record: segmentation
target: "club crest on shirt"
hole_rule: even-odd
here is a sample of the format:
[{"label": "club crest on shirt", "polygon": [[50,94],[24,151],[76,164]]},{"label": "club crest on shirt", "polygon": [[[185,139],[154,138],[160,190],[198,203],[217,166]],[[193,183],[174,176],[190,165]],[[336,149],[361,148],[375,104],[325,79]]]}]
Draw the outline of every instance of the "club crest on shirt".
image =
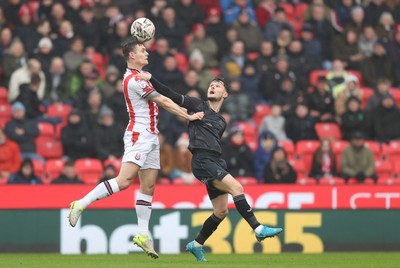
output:
[{"label": "club crest on shirt", "polygon": [[135,158],[136,160],[140,160],[141,154],[140,153],[136,153]]},{"label": "club crest on shirt", "polygon": [[143,89],[143,90],[147,88],[148,87],[148,83],[146,81],[140,80],[142,81],[138,81],[138,83],[139,87]]}]

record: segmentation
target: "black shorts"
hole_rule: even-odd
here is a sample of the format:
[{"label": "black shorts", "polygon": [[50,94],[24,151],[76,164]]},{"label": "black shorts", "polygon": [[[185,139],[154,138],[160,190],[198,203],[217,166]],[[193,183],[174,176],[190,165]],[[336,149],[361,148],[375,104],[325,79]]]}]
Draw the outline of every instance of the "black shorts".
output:
[{"label": "black shorts", "polygon": [[215,152],[204,150],[199,151],[197,150],[193,152],[192,163],[192,171],[195,177],[199,180],[206,184],[207,191],[210,199],[213,199],[220,195],[226,194],[225,193],[213,187],[211,182],[214,180],[222,180],[225,176],[229,174],[226,163],[223,159],[221,159],[219,154]]}]

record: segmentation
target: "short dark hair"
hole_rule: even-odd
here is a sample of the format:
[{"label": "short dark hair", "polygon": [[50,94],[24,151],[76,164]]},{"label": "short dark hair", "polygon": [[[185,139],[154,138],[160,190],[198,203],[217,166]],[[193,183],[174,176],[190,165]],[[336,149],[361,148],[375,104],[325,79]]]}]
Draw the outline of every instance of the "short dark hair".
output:
[{"label": "short dark hair", "polygon": [[129,58],[129,53],[135,50],[136,45],[142,44],[142,42],[140,42],[135,38],[131,36],[127,38],[121,43],[123,53],[125,60],[128,60]]},{"label": "short dark hair", "polygon": [[68,160],[64,163],[64,167],[74,167],[75,165],[74,161],[72,160]]},{"label": "short dark hair", "polygon": [[41,81],[40,76],[37,74],[33,74],[32,76],[31,74],[31,79],[30,84],[34,86],[36,86],[40,85]]},{"label": "short dark hair", "polygon": [[230,87],[229,83],[226,81],[225,80],[223,77],[215,77],[211,82],[215,81],[223,84],[225,89],[228,94],[229,94],[231,90]]}]

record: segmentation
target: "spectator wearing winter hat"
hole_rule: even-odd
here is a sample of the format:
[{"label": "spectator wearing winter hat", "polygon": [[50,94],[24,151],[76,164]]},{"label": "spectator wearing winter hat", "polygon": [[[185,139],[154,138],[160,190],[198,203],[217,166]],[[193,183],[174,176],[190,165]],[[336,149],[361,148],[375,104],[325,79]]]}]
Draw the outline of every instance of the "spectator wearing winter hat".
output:
[{"label": "spectator wearing winter hat", "polygon": [[228,31],[228,27],[223,21],[221,17],[221,10],[215,7],[213,7],[208,10],[207,14],[207,18],[205,20],[205,24],[206,32],[207,36],[213,38],[217,44],[218,50],[217,58],[219,62],[219,60],[221,60],[225,53],[226,52],[224,48],[229,42],[227,39],[226,34]]},{"label": "spectator wearing winter hat", "polygon": [[17,143],[21,152],[21,156],[23,159],[27,158],[43,160],[40,156],[36,154],[35,138],[39,135],[39,131],[37,123],[35,121],[27,119],[25,114],[26,110],[25,106],[20,102],[15,102],[12,106],[12,119],[6,123],[5,132],[8,138]]},{"label": "spectator wearing winter hat", "polygon": [[374,51],[371,57],[364,60],[362,64],[361,71],[363,77],[364,85],[368,87],[375,88],[376,86],[377,79],[382,77],[391,78],[393,77],[394,70],[393,65],[391,60],[388,56],[386,52],[385,44],[382,40],[378,40],[374,45]]},{"label": "spectator wearing winter hat", "polygon": [[297,179],[297,175],[295,171],[287,159],[287,154],[283,148],[277,147],[273,152],[272,158],[270,162],[265,166],[265,170],[261,182],[268,184],[291,184],[295,183]]},{"label": "spectator wearing winter hat", "polygon": [[381,101],[380,105],[373,111],[372,123],[375,135],[375,138],[379,141],[388,143],[391,140],[400,140],[400,121],[398,120],[400,117],[400,111],[391,95],[385,95]]},{"label": "spectator wearing winter hat", "polygon": [[212,37],[206,36],[206,30],[203,24],[195,24],[192,29],[193,36],[188,45],[188,49],[187,50],[190,55],[197,48],[202,54],[204,58],[205,68],[213,68],[217,66],[217,59],[218,47],[216,43]]},{"label": "spectator wearing winter hat", "polygon": [[123,152],[124,148],[124,144],[122,139],[124,131],[123,127],[120,125],[115,123],[113,111],[105,105],[103,105],[100,110],[98,117],[98,124],[94,131],[95,147],[97,157],[103,161],[106,160],[113,160],[122,157]]},{"label": "spectator wearing winter hat", "polygon": [[34,58],[38,59],[40,62],[47,79],[49,76],[49,71],[51,63],[51,62],[54,57],[53,45],[51,39],[47,37],[42,37],[39,42],[37,49],[34,54]]},{"label": "spectator wearing winter hat", "polygon": [[204,92],[204,94],[206,94],[209,84],[213,79],[215,77],[210,71],[207,67],[206,69],[204,65],[205,64],[203,55],[202,54],[198,49],[196,49],[190,54],[189,59],[189,68],[194,70],[198,73],[199,81],[198,86],[200,90]]},{"label": "spectator wearing winter hat", "polygon": [[64,156],[69,159],[74,160],[82,158],[93,157],[93,138],[92,133],[83,120],[81,113],[77,108],[71,111],[68,117],[68,122],[66,126],[61,130],[61,141],[63,146],[64,152]]},{"label": "spectator wearing winter hat", "polygon": [[260,50],[260,46],[263,39],[262,34],[256,22],[250,19],[250,16],[247,10],[245,9],[240,11],[239,15],[232,25],[236,30],[238,34],[239,39],[244,41],[245,49],[248,52],[257,52]]},{"label": "spectator wearing winter hat", "polygon": [[32,35],[31,35],[34,31],[34,19],[30,10],[28,6],[28,4],[23,4],[20,8],[18,14],[19,18],[19,22],[14,30],[14,32],[15,36],[19,37],[24,44],[25,48],[30,56],[33,52],[36,46],[37,45],[33,43]]},{"label": "spectator wearing winter hat", "polygon": [[278,145],[278,143],[275,137],[270,131],[267,130],[260,133],[258,141],[258,147],[256,151],[254,153],[254,174],[258,181],[262,181],[266,165],[271,161],[273,153],[275,149]]},{"label": "spectator wearing winter hat", "polygon": [[254,177],[254,172],[253,155],[248,145],[245,143],[243,130],[239,125],[234,125],[229,131],[229,135],[227,139],[223,141],[222,146],[222,158],[226,161],[228,169],[231,175],[237,177],[244,177],[242,176],[250,177]]},{"label": "spectator wearing winter hat", "polygon": [[335,102],[335,109],[336,115],[338,122],[340,122],[340,118],[342,114],[346,111],[346,106],[347,100],[348,98],[353,96],[362,101],[363,92],[362,91],[359,86],[359,82],[357,77],[351,74],[345,78],[345,86],[344,90],[340,92],[336,95]]}]

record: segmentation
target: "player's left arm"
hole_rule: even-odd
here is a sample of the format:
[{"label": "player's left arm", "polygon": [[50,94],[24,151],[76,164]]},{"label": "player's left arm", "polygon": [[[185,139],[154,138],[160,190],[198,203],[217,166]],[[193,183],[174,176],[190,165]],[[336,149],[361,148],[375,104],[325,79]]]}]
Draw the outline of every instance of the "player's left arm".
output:
[{"label": "player's left arm", "polygon": [[162,95],[156,91],[154,91],[149,94],[147,98],[151,99],[153,101],[171,113],[177,116],[181,117],[190,121],[199,120],[200,120],[204,117],[204,113],[202,112],[198,112],[193,114],[189,114],[187,113],[183,110],[175,103],[169,98]]}]

